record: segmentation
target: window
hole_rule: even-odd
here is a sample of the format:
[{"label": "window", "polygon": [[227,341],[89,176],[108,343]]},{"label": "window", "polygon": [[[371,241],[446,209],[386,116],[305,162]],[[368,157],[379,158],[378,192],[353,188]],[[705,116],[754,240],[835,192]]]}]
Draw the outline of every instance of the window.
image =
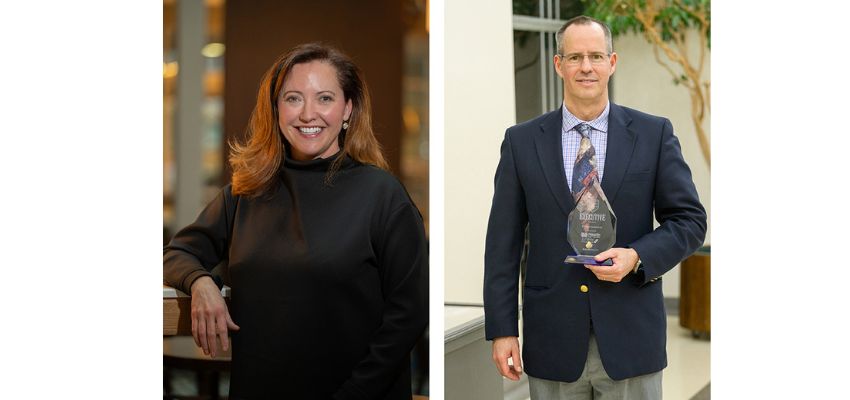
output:
[{"label": "window", "polygon": [[554,56],[557,52],[555,34],[567,19],[582,14],[584,7],[581,2],[576,0],[513,0],[513,7],[515,92],[516,104],[516,121],[520,122],[528,120],[559,107],[563,98],[563,86],[552,65]]}]

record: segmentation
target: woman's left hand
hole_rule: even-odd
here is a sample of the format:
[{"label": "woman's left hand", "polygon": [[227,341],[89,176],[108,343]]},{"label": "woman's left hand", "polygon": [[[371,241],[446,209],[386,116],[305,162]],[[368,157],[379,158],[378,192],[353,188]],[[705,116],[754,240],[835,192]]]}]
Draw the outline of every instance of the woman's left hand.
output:
[{"label": "woman's left hand", "polygon": [[232,321],[225,302],[220,291],[211,278],[204,276],[193,282],[191,287],[192,297],[191,307],[192,325],[192,331],[196,344],[202,348],[205,354],[215,358],[219,340],[223,350],[227,351],[229,347],[228,329],[233,330],[239,330],[239,326]]}]

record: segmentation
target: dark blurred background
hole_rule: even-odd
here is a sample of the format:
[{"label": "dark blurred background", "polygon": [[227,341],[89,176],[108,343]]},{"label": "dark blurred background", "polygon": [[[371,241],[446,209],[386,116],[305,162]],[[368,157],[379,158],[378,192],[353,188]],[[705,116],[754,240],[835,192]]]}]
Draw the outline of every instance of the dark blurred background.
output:
[{"label": "dark blurred background", "polygon": [[318,41],[336,46],[351,56],[364,73],[372,95],[374,127],[394,173],[405,185],[428,223],[428,32],[425,0],[367,0],[363,1],[323,0],[304,2],[197,0],[164,0],[163,103],[164,107],[163,224],[166,241],[178,229],[193,221],[199,211],[230,178],[227,162],[228,141],[243,137],[262,75],[280,54],[297,44]]},{"label": "dark blurred background", "polygon": [[[163,236],[166,244],[176,231],[192,222],[200,211],[231,178],[227,158],[229,141],[243,138],[262,75],[283,52],[300,43],[319,41],[335,46],[351,56],[364,73],[372,98],[374,127],[394,175],[402,181],[425,218],[426,233],[429,225],[428,182],[428,0],[320,0],[304,2],[243,0],[163,0]],[[189,336],[164,336],[164,397],[172,399],[199,399],[226,398],[229,378],[229,357],[211,360],[198,350]],[[426,333],[413,353],[413,394],[428,395],[428,350]]]}]

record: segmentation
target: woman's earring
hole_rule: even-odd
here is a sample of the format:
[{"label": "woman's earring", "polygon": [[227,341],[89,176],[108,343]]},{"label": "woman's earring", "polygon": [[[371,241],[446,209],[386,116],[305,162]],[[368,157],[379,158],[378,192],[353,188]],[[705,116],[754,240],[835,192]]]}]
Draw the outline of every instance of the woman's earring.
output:
[{"label": "woman's earring", "polygon": [[348,121],[344,121],[342,125],[342,128],[345,130],[347,130],[349,126],[349,125]]}]

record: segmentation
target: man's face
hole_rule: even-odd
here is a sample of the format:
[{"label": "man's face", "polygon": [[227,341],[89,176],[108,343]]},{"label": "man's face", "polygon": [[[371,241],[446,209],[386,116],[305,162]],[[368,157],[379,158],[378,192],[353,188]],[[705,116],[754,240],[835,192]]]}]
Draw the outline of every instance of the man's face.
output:
[{"label": "man's face", "polygon": [[575,24],[568,27],[563,34],[562,49],[562,56],[555,56],[554,60],[557,73],[564,79],[564,95],[567,105],[583,105],[587,106],[604,104],[608,98],[608,91],[607,86],[610,76],[614,73],[617,59],[616,53],[608,55],[603,28],[596,24],[579,25]]}]

